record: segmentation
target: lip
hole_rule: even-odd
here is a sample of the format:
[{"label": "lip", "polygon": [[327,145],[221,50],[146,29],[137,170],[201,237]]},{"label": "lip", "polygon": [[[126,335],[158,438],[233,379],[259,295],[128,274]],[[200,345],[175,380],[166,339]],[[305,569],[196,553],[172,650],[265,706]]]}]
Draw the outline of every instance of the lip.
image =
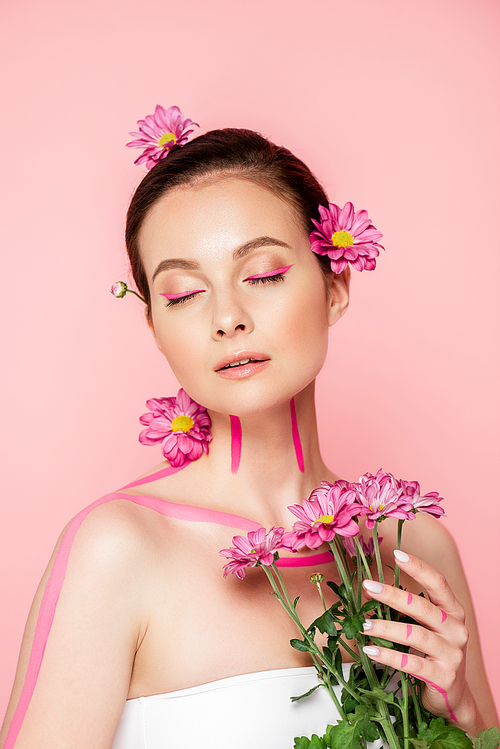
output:
[{"label": "lip", "polygon": [[[259,352],[247,351],[241,351],[230,355],[219,361],[214,369],[217,374],[225,378],[232,379],[236,379],[249,376],[260,371],[269,364],[270,358],[265,354]],[[250,359],[254,360],[238,367],[222,369],[228,365],[245,359]]]}]

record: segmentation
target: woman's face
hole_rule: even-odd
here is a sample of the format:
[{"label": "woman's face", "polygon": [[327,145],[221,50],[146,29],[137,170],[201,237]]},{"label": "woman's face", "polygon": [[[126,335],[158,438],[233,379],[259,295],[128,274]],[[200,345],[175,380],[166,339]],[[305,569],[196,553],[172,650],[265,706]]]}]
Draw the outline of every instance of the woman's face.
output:
[{"label": "woman's face", "polygon": [[242,178],[222,178],[217,180],[170,191],[154,205],[144,222],[139,235],[141,254],[151,290],[152,326],[158,347],[166,357],[181,386],[198,402],[215,411],[242,416],[270,409],[291,398],[313,381],[323,364],[327,349],[328,329],[347,308],[347,278],[337,277],[327,283],[293,208],[265,188]]}]

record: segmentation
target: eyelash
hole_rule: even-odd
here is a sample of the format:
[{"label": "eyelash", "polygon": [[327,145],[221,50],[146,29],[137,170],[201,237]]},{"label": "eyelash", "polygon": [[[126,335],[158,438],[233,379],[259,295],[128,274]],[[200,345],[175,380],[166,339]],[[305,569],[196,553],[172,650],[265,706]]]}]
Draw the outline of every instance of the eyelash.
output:
[{"label": "eyelash", "polygon": [[259,278],[250,278],[246,280],[252,285],[263,284],[270,282],[278,282],[284,280],[284,273],[278,273],[278,274],[266,276],[263,276]]},{"label": "eyelash", "polygon": [[[285,273],[283,272],[272,275],[262,276],[258,278],[251,278],[245,279],[249,284],[254,285],[269,283],[280,282],[284,280]],[[168,307],[181,304],[195,297],[195,296],[201,292],[194,292],[194,293],[169,300],[165,307]]]}]

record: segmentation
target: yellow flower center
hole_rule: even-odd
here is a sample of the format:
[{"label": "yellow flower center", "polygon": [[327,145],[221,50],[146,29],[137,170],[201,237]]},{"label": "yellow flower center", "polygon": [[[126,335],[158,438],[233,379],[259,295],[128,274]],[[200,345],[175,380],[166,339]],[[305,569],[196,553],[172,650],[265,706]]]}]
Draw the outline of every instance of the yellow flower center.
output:
[{"label": "yellow flower center", "polygon": [[339,230],[334,233],[331,240],[333,246],[340,247],[351,247],[354,243],[354,239],[352,235],[348,232],[343,230]]},{"label": "yellow flower center", "polygon": [[[379,504],[378,509],[379,512],[383,510],[384,509],[384,505],[383,504]],[[374,510],[374,506],[372,505],[370,505],[369,508],[372,512],[377,510]]]},{"label": "yellow flower center", "polygon": [[173,140],[175,144],[176,138],[174,134],[175,133],[169,132],[168,133],[164,133],[159,141],[158,146],[163,147]]},{"label": "yellow flower center", "polygon": [[172,431],[182,431],[186,433],[193,427],[194,423],[192,418],[188,416],[184,415],[180,415],[172,420]]},{"label": "yellow flower center", "polygon": [[313,523],[313,525],[317,523],[324,523],[326,524],[335,522],[334,521],[334,516],[332,515],[323,515],[316,519]]}]

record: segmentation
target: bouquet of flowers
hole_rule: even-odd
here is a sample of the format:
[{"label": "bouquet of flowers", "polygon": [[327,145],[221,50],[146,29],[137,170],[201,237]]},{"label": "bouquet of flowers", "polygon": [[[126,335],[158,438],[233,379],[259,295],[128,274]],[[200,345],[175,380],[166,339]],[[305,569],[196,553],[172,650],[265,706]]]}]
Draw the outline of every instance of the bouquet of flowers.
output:
[{"label": "bouquet of flowers", "polygon": [[[297,519],[290,533],[281,528],[273,528],[268,532],[263,528],[233,538],[234,546],[219,552],[230,560],[223,570],[226,577],[230,572],[243,580],[247,567],[260,566],[267,575],[273,594],[297,626],[302,638],[289,641],[293,648],[310,654],[318,673],[319,683],[305,694],[291,700],[305,699],[318,688],[327,688],[340,717],[336,724],[327,726],[324,736],[300,737],[295,738],[294,749],[364,749],[367,743],[381,739],[392,749],[420,749],[495,749],[499,746],[500,732],[495,727],[481,732],[478,738],[471,738],[461,729],[432,714],[423,706],[421,698],[423,679],[404,671],[411,645],[391,642],[370,634],[376,619],[397,622],[406,627],[407,641],[418,622],[410,616],[372,599],[363,602],[362,591],[381,593],[385,579],[380,550],[379,525],[387,518],[398,518],[397,548],[391,583],[401,591],[399,564],[411,559],[401,549],[403,524],[415,518],[416,513],[423,512],[438,518],[444,514],[439,495],[435,491],[421,496],[418,482],[400,480],[380,470],[376,475],[366,473],[357,484],[340,480],[332,484],[325,481],[301,504],[288,507]],[[323,613],[308,626],[303,625],[297,613],[298,598],[291,599],[276,563],[281,548],[296,551],[300,548],[319,549],[325,542],[329,544],[341,581],[325,583],[334,591],[337,600],[330,608],[326,605],[321,586],[325,577],[317,572],[311,576],[311,582],[316,585],[323,605]],[[379,647],[398,651],[397,661],[400,669],[373,663],[370,657],[379,654]],[[342,649],[347,652],[353,664],[346,678],[342,668]],[[359,533],[359,519],[365,517],[365,528],[372,533],[367,542]],[[432,684],[449,706],[446,690]],[[414,598],[409,591],[407,610]],[[317,641],[318,632],[322,635],[322,646]],[[450,721],[456,719],[450,707]],[[372,573],[372,565],[377,571],[376,577]]]}]

